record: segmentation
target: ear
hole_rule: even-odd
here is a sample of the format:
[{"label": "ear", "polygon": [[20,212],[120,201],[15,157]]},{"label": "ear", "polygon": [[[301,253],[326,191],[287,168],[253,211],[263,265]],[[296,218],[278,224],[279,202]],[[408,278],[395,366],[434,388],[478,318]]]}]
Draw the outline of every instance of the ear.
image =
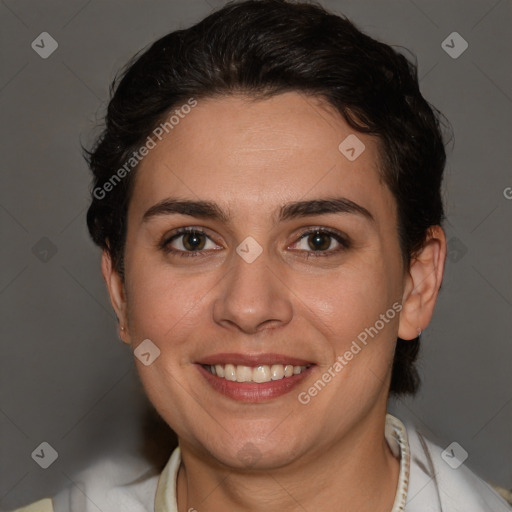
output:
[{"label": "ear", "polygon": [[127,322],[127,310],[125,289],[123,281],[120,275],[114,268],[112,263],[112,259],[108,251],[104,250],[102,254],[101,269],[103,277],[106,283],[111,302],[119,323],[119,336],[124,343],[130,344],[130,339]]},{"label": "ear", "polygon": [[429,323],[433,314],[434,308],[442,282],[447,249],[446,244],[446,238],[444,232],[440,226],[431,226],[424,247],[412,260],[405,279],[405,285],[402,300],[402,309],[400,316],[398,336],[405,340],[410,340],[415,338],[419,335],[419,331],[424,330]]}]

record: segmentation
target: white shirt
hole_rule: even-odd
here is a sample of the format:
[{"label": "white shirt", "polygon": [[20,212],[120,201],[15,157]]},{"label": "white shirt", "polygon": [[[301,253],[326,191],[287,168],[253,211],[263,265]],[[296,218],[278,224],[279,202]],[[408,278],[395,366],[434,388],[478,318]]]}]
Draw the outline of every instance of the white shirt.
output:
[{"label": "white shirt", "polygon": [[[512,507],[487,484],[463,464],[458,465],[457,454],[449,451],[442,457],[443,449],[427,439],[413,426],[404,424],[392,415],[387,414],[385,435],[387,442],[395,456],[400,458],[400,474],[394,504],[391,512],[511,512]],[[176,447],[162,472],[158,474],[146,460],[127,455],[121,459],[102,459],[73,478],[75,484],[63,490],[52,499],[42,500],[15,512],[123,512],[178,512],[176,500],[176,481],[181,459],[180,449]]]}]

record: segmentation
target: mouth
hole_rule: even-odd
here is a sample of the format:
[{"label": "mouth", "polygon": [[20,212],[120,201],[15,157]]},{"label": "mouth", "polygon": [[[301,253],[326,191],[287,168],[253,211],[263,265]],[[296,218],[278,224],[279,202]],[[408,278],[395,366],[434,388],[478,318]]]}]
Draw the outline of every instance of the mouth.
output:
[{"label": "mouth", "polygon": [[256,355],[228,354],[220,354],[206,358],[196,365],[208,384],[216,391],[234,400],[254,403],[272,399],[288,393],[308,376],[316,364],[304,360],[286,356],[272,354]]}]

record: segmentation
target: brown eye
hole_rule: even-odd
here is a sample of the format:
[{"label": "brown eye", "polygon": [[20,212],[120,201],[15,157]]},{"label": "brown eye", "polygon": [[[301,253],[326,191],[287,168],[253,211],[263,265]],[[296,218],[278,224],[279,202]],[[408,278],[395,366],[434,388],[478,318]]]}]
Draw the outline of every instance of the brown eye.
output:
[{"label": "brown eye", "polygon": [[307,256],[328,256],[336,254],[349,248],[350,244],[348,238],[341,233],[321,228],[315,228],[302,233],[299,241],[295,244],[300,251],[307,253]]},{"label": "brown eye", "polygon": [[308,244],[311,249],[315,251],[320,249],[321,251],[329,249],[331,242],[331,235],[324,233],[320,232],[316,232],[313,234],[308,235]]},{"label": "brown eye", "polygon": [[[218,247],[203,230],[195,228],[190,228],[181,228],[173,233],[172,235],[167,237],[161,242],[160,246],[163,251],[170,254],[182,256],[198,256],[203,255],[201,251],[207,251]],[[206,247],[208,243],[211,243],[210,247]]]},{"label": "brown eye", "polygon": [[187,233],[182,235],[183,239],[182,243],[185,248],[192,251],[197,250],[202,250],[205,244],[204,235],[200,233],[192,232],[194,233]]}]

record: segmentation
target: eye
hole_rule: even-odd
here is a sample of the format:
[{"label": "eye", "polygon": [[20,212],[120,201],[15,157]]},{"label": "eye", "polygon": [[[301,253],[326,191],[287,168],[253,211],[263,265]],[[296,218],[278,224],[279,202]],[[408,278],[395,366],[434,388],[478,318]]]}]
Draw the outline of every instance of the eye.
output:
[{"label": "eye", "polygon": [[[171,236],[166,236],[160,245],[163,250],[168,253],[173,253],[182,257],[192,257],[201,256],[201,252],[208,250],[218,250],[216,245],[202,229],[191,227],[177,229]],[[212,247],[207,247],[208,241],[214,246]]]},{"label": "eye", "polygon": [[[306,257],[329,256],[340,252],[349,248],[350,244],[347,237],[339,232],[318,227],[318,228],[309,229],[301,234],[299,241],[302,245],[298,250],[310,252]],[[337,248],[333,249],[333,244],[335,247],[337,243]]]},{"label": "eye", "polygon": [[[173,232],[170,236],[166,236],[159,245],[164,252],[182,257],[196,257],[203,256],[205,251],[212,250],[219,250],[219,246],[215,244],[207,234],[202,229],[193,227],[183,227]],[[299,239],[294,245],[303,244],[297,249],[301,252],[307,252],[306,257],[329,256],[340,252],[349,248],[350,244],[347,237],[339,232],[319,227],[308,230],[302,233]],[[213,245],[208,248],[208,242]],[[338,247],[333,249],[333,246]]]}]

